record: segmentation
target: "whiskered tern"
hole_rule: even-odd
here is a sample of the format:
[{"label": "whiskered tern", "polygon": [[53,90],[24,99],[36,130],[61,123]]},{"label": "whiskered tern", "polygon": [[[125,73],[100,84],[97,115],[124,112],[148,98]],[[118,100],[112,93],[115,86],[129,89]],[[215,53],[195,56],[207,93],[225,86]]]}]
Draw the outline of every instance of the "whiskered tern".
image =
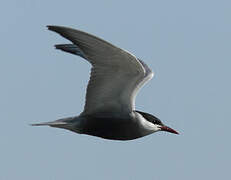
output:
[{"label": "whiskered tern", "polygon": [[140,88],[153,77],[153,73],[149,67],[142,61],[127,51],[119,48],[97,37],[81,31],[66,27],[58,26],[47,26],[49,30],[54,31],[72,42],[72,44],[59,44],[54,46],[58,49],[79,56],[87,60],[92,66],[90,79],[87,87],[85,107],[82,113],[78,116],[65,118],[50,122],[31,124],[35,126],[41,126],[46,125],[58,128],[62,128],[81,134],[86,134],[112,140],[130,140],[142,137],[158,131],[166,131],[172,133],[179,134],[175,130],[163,124],[157,117],[145,112],[135,110],[135,98]]}]

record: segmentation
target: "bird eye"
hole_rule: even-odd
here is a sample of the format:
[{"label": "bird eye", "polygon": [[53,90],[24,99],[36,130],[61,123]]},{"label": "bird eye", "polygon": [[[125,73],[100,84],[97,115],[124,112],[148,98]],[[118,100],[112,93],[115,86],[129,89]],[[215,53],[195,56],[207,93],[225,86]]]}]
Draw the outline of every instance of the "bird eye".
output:
[{"label": "bird eye", "polygon": [[155,120],[154,123],[160,125],[162,123],[158,120]]}]

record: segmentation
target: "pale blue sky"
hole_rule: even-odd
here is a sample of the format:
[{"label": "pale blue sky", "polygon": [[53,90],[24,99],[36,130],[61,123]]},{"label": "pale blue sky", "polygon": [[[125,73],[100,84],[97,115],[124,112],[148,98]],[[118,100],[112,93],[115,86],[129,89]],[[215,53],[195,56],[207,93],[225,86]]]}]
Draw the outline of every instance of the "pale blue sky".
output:
[{"label": "pale blue sky", "polygon": [[[231,147],[230,139],[231,117],[231,49],[231,1],[198,0],[190,1],[185,0],[141,1],[106,0],[96,1],[54,1],[8,0],[0,3],[0,20],[1,24],[0,33],[0,80],[1,84],[0,95],[0,180],[24,179],[45,180],[74,180],[79,179],[116,180],[120,179],[129,180],[162,180],[230,179]],[[53,44],[68,42],[55,33],[47,31],[45,25],[65,25],[91,33],[131,52],[144,61],[155,72],[155,76],[140,92],[137,98],[136,105],[137,109],[151,113],[158,117],[166,124],[180,132],[180,136],[161,132],[133,141],[123,142],[106,140],[85,135],[80,135],[64,130],[46,127],[30,127],[30,123],[49,121],[78,114],[82,111],[84,103],[86,85],[89,77],[90,65],[81,58],[54,49]]]}]

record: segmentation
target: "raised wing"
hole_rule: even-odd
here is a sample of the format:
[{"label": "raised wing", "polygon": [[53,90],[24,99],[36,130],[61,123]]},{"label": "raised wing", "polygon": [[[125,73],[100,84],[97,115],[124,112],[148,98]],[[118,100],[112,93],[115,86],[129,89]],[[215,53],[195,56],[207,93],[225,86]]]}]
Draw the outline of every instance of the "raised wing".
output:
[{"label": "raised wing", "polygon": [[58,33],[72,42],[74,44],[66,44],[56,45],[56,48],[74,54],[81,56],[91,63],[92,66],[90,80],[87,89],[85,106],[82,115],[88,115],[98,113],[115,113],[126,114],[135,109],[135,97],[138,91],[143,84],[152,78],[153,74],[147,65],[128,52],[117,47],[99,38],[84,32],[66,27],[56,26],[48,26],[48,29]]}]

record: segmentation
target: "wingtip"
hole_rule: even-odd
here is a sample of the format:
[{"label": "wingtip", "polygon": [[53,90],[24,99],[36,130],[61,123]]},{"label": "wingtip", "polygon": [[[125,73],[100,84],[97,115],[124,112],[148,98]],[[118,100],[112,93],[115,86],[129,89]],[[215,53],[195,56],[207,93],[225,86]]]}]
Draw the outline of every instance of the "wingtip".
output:
[{"label": "wingtip", "polygon": [[48,30],[53,30],[63,28],[69,28],[65,26],[53,25],[47,25],[46,28],[47,26]]},{"label": "wingtip", "polygon": [[59,50],[63,50],[63,44],[55,44],[54,47],[55,49]]},{"label": "wingtip", "polygon": [[54,45],[55,50],[56,49],[61,49],[57,47],[59,46],[58,45]]},{"label": "wingtip", "polygon": [[57,29],[64,28],[62,26],[50,25],[45,26],[49,29],[48,30],[55,31],[59,30]]},{"label": "wingtip", "polygon": [[63,47],[62,44],[56,44],[55,43],[54,48],[58,50],[63,50],[62,47]]},{"label": "wingtip", "polygon": [[46,26],[48,30],[53,30],[55,26],[51,25],[48,25]]}]

